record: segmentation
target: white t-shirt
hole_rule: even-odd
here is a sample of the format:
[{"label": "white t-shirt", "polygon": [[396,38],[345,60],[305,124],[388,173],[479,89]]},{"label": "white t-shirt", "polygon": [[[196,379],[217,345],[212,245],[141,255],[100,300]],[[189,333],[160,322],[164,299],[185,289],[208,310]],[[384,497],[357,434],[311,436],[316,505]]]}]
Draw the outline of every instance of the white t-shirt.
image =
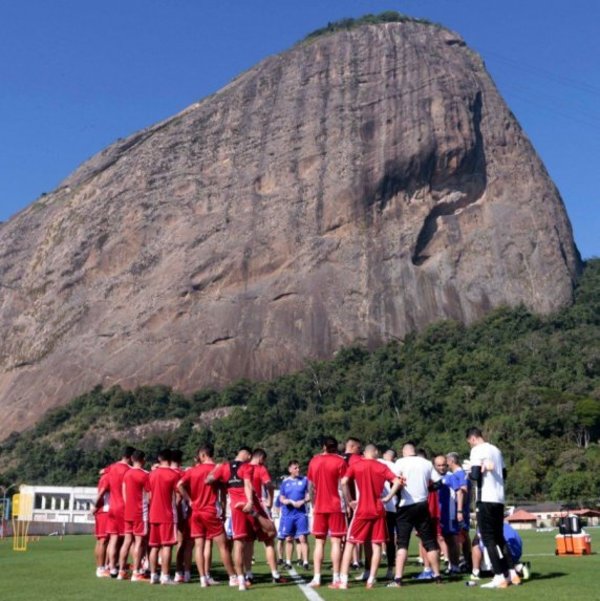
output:
[{"label": "white t-shirt", "polygon": [[470,461],[472,466],[482,466],[482,483],[479,500],[483,502],[496,503],[504,504],[505,500],[504,491],[504,481],[503,476],[504,464],[502,454],[498,448],[490,443],[485,442],[472,447],[470,455]]},{"label": "white t-shirt", "polygon": [[[386,512],[396,512],[396,497],[394,497],[384,504]],[[385,459],[378,459],[378,461],[386,465],[393,473],[397,475],[396,467],[394,462],[383,460]],[[382,496],[387,496],[391,489],[391,483],[386,481],[384,485],[384,490]]]},{"label": "white t-shirt", "polygon": [[406,480],[406,484],[401,490],[401,500],[398,506],[402,507],[426,501],[429,493],[429,486],[430,482],[436,482],[441,479],[440,475],[433,467],[432,463],[428,460],[418,456],[410,456],[408,457],[403,457],[397,460],[393,471],[398,475],[402,475]]}]

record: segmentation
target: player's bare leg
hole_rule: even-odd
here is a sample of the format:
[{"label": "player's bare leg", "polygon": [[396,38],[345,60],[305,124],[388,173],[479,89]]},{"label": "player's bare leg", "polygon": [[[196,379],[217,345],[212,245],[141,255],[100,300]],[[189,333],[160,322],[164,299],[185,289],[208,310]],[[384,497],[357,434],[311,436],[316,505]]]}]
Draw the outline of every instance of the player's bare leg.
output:
[{"label": "player's bare leg", "polygon": [[127,533],[124,537],[119,554],[119,578],[123,579],[125,572],[130,549],[133,541],[133,534]]},{"label": "player's bare leg", "polygon": [[170,570],[172,554],[172,545],[163,545],[160,550],[161,562],[161,580],[169,579],[170,575]]},{"label": "player's bare leg", "polygon": [[238,539],[233,540],[233,560],[235,572],[238,578],[238,585],[240,590],[245,590],[244,565],[244,558],[247,541]]},{"label": "player's bare leg", "polygon": [[[339,576],[341,564],[342,554],[342,539],[337,537],[331,537],[331,552],[332,568],[334,580]],[[352,558],[352,554],[350,557]]]},{"label": "player's bare leg", "polygon": [[321,538],[315,538],[315,545],[313,555],[313,579],[309,586],[320,586],[321,582],[321,572],[324,554],[325,539]]},{"label": "player's bare leg", "polygon": [[[371,546],[372,550],[371,553],[371,557],[369,577],[367,581],[367,585],[374,583],[376,579],[377,572],[380,564],[382,552],[382,545],[378,543],[372,543]],[[370,544],[366,543],[367,547]]]},{"label": "player's bare leg", "polygon": [[[217,546],[221,560],[226,571],[230,578],[234,577],[236,573],[235,572],[226,536],[224,533],[212,539]],[[206,573],[209,573],[212,559],[212,551],[211,553],[212,546],[207,539],[205,547],[205,567]]]}]

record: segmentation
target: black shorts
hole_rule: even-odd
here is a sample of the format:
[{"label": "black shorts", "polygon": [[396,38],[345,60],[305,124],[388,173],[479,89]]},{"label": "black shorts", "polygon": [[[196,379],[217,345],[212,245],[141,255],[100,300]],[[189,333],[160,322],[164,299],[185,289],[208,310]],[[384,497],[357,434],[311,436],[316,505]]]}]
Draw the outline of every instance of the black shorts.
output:
[{"label": "black shorts", "polygon": [[397,508],[396,518],[397,536],[397,548],[402,549],[408,549],[412,530],[416,529],[427,552],[439,549],[436,534],[429,512],[427,501],[424,502]]}]

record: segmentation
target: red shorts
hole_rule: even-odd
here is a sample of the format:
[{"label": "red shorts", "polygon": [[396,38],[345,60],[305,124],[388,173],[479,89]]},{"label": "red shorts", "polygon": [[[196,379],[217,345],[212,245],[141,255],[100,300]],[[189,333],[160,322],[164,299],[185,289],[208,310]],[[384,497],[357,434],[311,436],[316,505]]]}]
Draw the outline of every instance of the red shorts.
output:
[{"label": "red shorts", "polygon": [[146,521],[142,520],[125,520],[124,525],[125,523],[125,534],[132,534],[135,536],[146,536],[148,533],[148,525]]},{"label": "red shorts", "polygon": [[355,544],[362,544],[368,542],[379,544],[386,543],[388,536],[385,516],[381,516],[373,518],[360,518],[355,515],[351,522],[349,527],[347,537],[348,542]]},{"label": "red shorts", "polygon": [[109,509],[106,531],[109,535],[113,535],[124,536],[125,530],[124,511],[117,512],[113,512]]},{"label": "red shorts", "polygon": [[149,534],[149,539],[148,543],[150,547],[171,546],[175,545],[177,542],[177,530],[175,522],[166,522],[164,523],[150,523]]},{"label": "red shorts", "polygon": [[248,513],[243,512],[242,510],[235,507],[231,507],[231,516],[232,538],[235,540],[254,540],[257,538],[256,523],[255,519]]},{"label": "red shorts", "polygon": [[317,538],[325,539],[328,535],[331,537],[342,538],[346,535],[347,525],[345,514],[341,512],[335,512],[333,513],[315,513],[313,516],[312,534]]},{"label": "red shorts", "polygon": [[204,538],[210,540],[216,538],[224,533],[224,528],[221,519],[213,512],[199,512],[197,513],[193,513],[190,519],[190,532],[191,538]]},{"label": "red shorts", "polygon": [[95,535],[98,540],[102,540],[108,538],[109,534],[107,533],[108,513],[103,511],[104,512],[97,512],[95,515]]}]

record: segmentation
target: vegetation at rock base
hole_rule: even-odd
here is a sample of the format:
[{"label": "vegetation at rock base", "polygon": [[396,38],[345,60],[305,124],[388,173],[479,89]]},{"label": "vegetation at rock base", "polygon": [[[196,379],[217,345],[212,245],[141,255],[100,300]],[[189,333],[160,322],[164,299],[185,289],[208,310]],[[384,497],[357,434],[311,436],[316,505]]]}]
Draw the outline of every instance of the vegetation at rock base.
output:
[{"label": "vegetation at rock base", "polygon": [[[291,457],[306,463],[318,449],[320,436],[329,432],[341,439],[350,434],[385,447],[411,439],[433,452],[468,452],[463,433],[469,425],[481,425],[491,441],[503,449],[509,472],[508,489],[511,500],[549,498],[572,502],[597,502],[600,488],[600,258],[588,261],[572,306],[548,317],[535,316],[522,307],[497,309],[480,322],[468,327],[447,320],[433,325],[423,332],[388,344],[372,352],[358,347],[341,349],[331,361],[308,361],[304,370],[266,382],[241,381],[221,391],[203,390],[188,397],[158,385],[131,390],[97,388],[48,413],[34,428],[6,439],[0,447],[1,482],[95,484],[98,468],[114,460],[123,444],[131,442],[153,455],[164,445],[183,448],[189,462],[197,445],[209,439],[215,444],[220,458],[230,457],[241,443],[267,448],[269,467],[274,475],[283,474]],[[226,408],[220,417],[217,408]]]},{"label": "vegetation at rock base", "polygon": [[315,30],[306,35],[302,42],[311,41],[322,36],[341,31],[348,31],[364,25],[369,25],[396,22],[414,22],[429,25],[437,26],[436,24],[426,19],[416,18],[391,10],[382,12],[378,14],[367,14],[357,18],[344,18],[333,22],[329,22],[326,26]]}]

